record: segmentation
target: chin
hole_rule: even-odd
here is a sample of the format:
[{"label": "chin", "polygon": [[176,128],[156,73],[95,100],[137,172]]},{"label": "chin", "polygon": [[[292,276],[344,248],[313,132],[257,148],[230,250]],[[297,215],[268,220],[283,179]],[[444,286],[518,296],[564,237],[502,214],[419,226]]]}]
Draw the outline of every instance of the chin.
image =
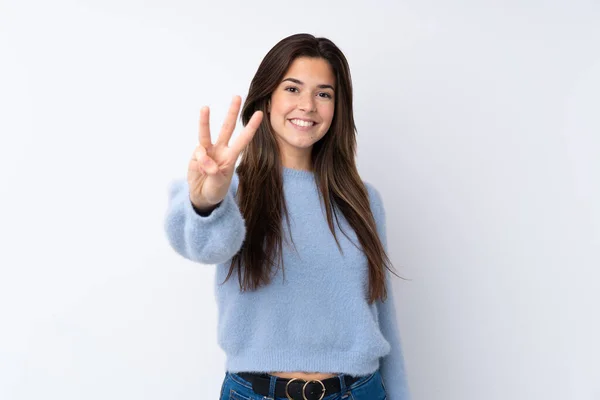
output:
[{"label": "chin", "polygon": [[312,148],[312,147],[318,140],[312,141],[314,140],[309,141],[301,140],[297,141],[291,141],[287,143],[289,143],[295,147],[298,148],[305,149]]}]

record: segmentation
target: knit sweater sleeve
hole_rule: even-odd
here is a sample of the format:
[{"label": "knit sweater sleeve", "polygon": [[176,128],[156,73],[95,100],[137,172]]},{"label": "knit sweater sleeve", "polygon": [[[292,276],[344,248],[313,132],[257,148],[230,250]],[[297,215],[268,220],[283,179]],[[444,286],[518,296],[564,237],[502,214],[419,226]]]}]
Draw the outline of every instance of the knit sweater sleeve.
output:
[{"label": "knit sweater sleeve", "polygon": [[[386,279],[387,299],[383,302],[379,300],[376,303],[379,315],[379,325],[383,335],[389,343],[391,347],[390,353],[380,360],[380,371],[382,375],[387,394],[388,400],[410,400],[410,394],[406,374],[403,354],[394,299],[393,288],[391,284],[391,273],[386,268]],[[387,241],[385,209],[380,195],[376,189],[371,185],[367,184],[371,203],[371,207],[376,221],[378,233],[381,239],[386,252],[388,251]]]},{"label": "knit sweater sleeve", "polygon": [[186,181],[176,181],[171,184],[166,215],[164,222],[164,228],[170,245],[180,255],[190,260],[204,264],[220,264],[228,261],[238,252],[242,245],[246,233],[245,222],[234,197],[237,190],[238,177],[234,174],[230,188],[225,198],[216,209],[206,216],[199,215],[194,209],[190,199],[189,187]]}]

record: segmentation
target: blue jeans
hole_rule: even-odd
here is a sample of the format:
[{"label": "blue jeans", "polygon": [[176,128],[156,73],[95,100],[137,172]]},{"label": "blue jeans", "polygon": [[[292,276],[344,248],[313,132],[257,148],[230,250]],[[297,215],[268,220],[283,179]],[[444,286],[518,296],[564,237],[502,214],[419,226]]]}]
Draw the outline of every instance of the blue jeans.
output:
[{"label": "blue jeans", "polygon": [[[387,400],[384,384],[381,376],[379,370],[373,373],[361,378],[348,387],[344,387],[343,380],[341,380],[342,386],[342,390],[338,393],[332,394],[324,397],[323,400]],[[254,392],[250,383],[234,373],[226,372],[223,384],[221,390],[220,400],[288,400],[284,397],[274,397],[272,392],[271,396],[264,396]]]}]

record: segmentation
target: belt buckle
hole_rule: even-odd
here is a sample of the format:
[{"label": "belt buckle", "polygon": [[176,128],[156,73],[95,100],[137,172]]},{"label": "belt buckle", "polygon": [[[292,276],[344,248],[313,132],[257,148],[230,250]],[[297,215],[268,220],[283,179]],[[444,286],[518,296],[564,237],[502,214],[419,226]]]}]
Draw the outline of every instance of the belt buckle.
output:
[{"label": "belt buckle", "polygon": [[[305,383],[302,390],[302,395],[304,400],[308,400],[305,394],[305,390],[307,385],[310,383],[315,382],[320,383],[323,389],[320,398],[317,400],[321,400],[324,398],[326,390],[325,386],[322,381],[318,380],[310,380]],[[295,400],[290,397],[288,390],[289,385],[292,381],[299,380],[301,379],[297,378],[293,378],[287,382],[285,390],[285,393],[288,400]]]}]

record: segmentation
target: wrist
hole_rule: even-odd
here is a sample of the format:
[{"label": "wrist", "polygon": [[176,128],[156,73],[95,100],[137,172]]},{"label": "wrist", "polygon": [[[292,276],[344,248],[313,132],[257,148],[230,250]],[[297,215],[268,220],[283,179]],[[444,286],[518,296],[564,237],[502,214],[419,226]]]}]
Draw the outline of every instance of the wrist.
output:
[{"label": "wrist", "polygon": [[218,208],[222,201],[219,202],[215,204],[208,204],[204,202],[198,202],[191,199],[190,200],[192,207],[197,214],[201,216],[207,216],[211,214],[216,208]]}]

